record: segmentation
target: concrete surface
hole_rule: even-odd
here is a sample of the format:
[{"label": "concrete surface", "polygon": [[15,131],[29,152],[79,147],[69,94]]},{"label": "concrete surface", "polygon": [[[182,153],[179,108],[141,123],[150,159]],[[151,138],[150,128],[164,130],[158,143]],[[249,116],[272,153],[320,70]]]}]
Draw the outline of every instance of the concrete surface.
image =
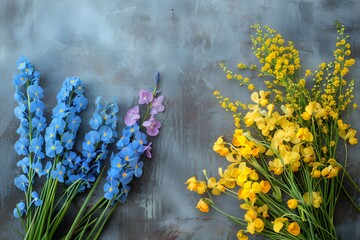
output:
[{"label": "concrete surface", "polygon": [[[214,141],[221,134],[230,136],[233,129],[231,115],[226,115],[212,96],[212,91],[219,88],[225,95],[241,97],[242,93],[235,83],[225,80],[223,72],[218,66],[221,61],[234,68],[238,61],[250,62],[255,60],[250,49],[249,26],[254,23],[269,25],[276,29],[287,39],[295,42],[305,67],[315,66],[322,61],[331,59],[336,33],[333,20],[339,20],[347,27],[353,49],[353,55],[359,62],[360,50],[360,1],[312,0],[231,0],[221,1],[217,0],[119,1],[82,1],[0,0],[0,7],[0,229],[0,239],[17,239],[15,234],[9,228],[19,228],[19,222],[12,217],[13,204],[23,197],[13,184],[13,180],[19,170],[16,166],[18,157],[12,147],[18,137],[15,133],[18,123],[13,114],[14,107],[12,79],[16,60],[21,53],[27,55],[42,74],[41,83],[45,91],[48,116],[56,101],[54,97],[66,76],[76,75],[86,83],[86,96],[93,101],[97,95],[110,99],[113,95],[120,105],[120,112],[122,116],[131,105],[135,103],[139,89],[150,87],[157,69],[161,74],[161,89],[166,98],[166,112],[163,116],[163,127],[160,135],[154,142],[154,159],[146,162],[143,177],[135,182],[127,202],[119,207],[102,235],[102,239],[234,239],[238,227],[217,213],[201,214],[195,208],[198,197],[187,191],[183,181],[193,175],[201,176],[201,170],[205,168],[214,173],[218,166],[224,165],[211,149]],[[360,218],[347,201],[342,199],[339,205],[339,213],[336,220],[340,239],[360,239]],[[350,148],[351,173],[359,183],[360,145]],[[358,109],[351,118],[354,127],[360,130],[359,113]],[[360,77],[360,69],[358,64],[352,68],[352,77]],[[83,114],[84,119],[89,119],[93,106]],[[88,124],[82,124],[80,135],[89,129]],[[358,83],[356,89],[358,104],[360,101],[360,88]],[[234,205],[235,212],[240,210]]]}]

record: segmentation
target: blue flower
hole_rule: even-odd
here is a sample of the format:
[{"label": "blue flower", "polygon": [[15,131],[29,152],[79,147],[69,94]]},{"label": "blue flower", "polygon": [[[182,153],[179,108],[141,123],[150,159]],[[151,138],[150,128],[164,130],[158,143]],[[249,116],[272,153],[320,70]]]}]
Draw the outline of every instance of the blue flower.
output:
[{"label": "blue flower", "polygon": [[123,203],[124,202],[126,201],[128,194],[131,188],[129,187],[131,186],[125,185],[124,184],[120,190],[120,193],[116,199],[117,200],[118,200]]},{"label": "blue flower", "polygon": [[58,91],[57,98],[58,102],[60,102],[64,100],[66,100],[67,96],[68,98],[70,94],[70,90],[66,88],[62,87],[59,92]]},{"label": "blue flower", "polygon": [[118,186],[118,182],[114,180],[110,183],[106,182],[103,187],[104,192],[105,192],[104,196],[105,198],[110,200],[114,198],[114,197],[119,191]]},{"label": "blue flower", "polygon": [[13,212],[13,214],[15,218],[19,218],[23,216],[25,213],[26,215],[27,210],[26,212],[26,206],[24,202],[22,201],[20,202],[19,202]]},{"label": "blue flower", "polygon": [[129,137],[129,138],[131,137],[139,131],[139,126],[136,122],[135,124],[131,126],[126,126],[124,129],[123,127],[122,134],[124,137]]},{"label": "blue flower", "polygon": [[19,105],[14,109],[14,113],[16,117],[17,118],[21,120],[22,119],[26,116],[25,113],[26,109],[27,109],[25,104],[21,103],[19,103]]},{"label": "blue flower", "polygon": [[52,167],[52,163],[49,161],[48,161],[45,166],[44,171],[43,170],[42,175],[48,175],[50,172]]},{"label": "blue flower", "polygon": [[[108,173],[107,178],[109,178],[110,180],[115,179],[120,179],[119,170],[117,168],[113,168],[113,167],[109,169],[107,175]],[[108,179],[107,181],[109,181]]]},{"label": "blue flower", "polygon": [[64,143],[65,143],[65,147],[67,150],[71,150],[72,149],[74,144],[75,136],[74,134],[68,131],[66,132],[62,135],[61,141]]},{"label": "blue flower", "polygon": [[36,85],[31,85],[27,88],[27,92],[30,98],[35,99],[43,98],[44,97],[43,90],[40,86]]},{"label": "blue flower", "polygon": [[55,157],[55,154],[60,154],[62,152],[63,148],[60,142],[61,141],[56,140],[55,141],[51,141],[46,143],[46,155],[49,157]]},{"label": "blue flower", "polygon": [[55,126],[54,128],[51,124],[47,129],[46,127],[45,140],[48,144],[48,142],[53,142],[55,140],[56,136],[56,131]]},{"label": "blue flower", "polygon": [[38,206],[42,205],[43,202],[39,197],[38,193],[35,191],[33,191],[31,195],[33,199],[31,203],[33,203],[36,205],[34,206]]},{"label": "blue flower", "polygon": [[22,118],[24,119],[21,119],[19,127],[16,132],[21,136],[19,137],[27,137],[29,134],[29,123],[27,119],[26,118]]},{"label": "blue flower", "polygon": [[138,140],[141,145],[143,145],[147,144],[146,134],[145,134],[141,132],[137,132],[135,135],[135,139]]},{"label": "blue flower", "polygon": [[75,114],[69,114],[66,119],[67,124],[68,123],[67,127],[71,130],[75,132],[77,131],[79,127],[81,122],[81,118],[79,116],[75,116]]},{"label": "blue flower", "polygon": [[18,86],[15,86],[14,100],[18,102],[19,103],[20,103],[26,99],[25,95],[20,91],[19,92]]},{"label": "blue flower", "polygon": [[63,118],[67,115],[69,108],[65,103],[61,102],[52,110],[53,117],[59,118]]},{"label": "blue flower", "polygon": [[107,126],[101,126],[99,129],[99,135],[101,136],[101,140],[106,143],[109,142],[113,135],[113,132],[111,128]]},{"label": "blue flower", "polygon": [[117,156],[112,155],[111,160],[110,158],[111,163],[111,167],[117,169],[119,171],[126,166],[126,161],[123,159]]},{"label": "blue flower", "polygon": [[70,151],[65,153],[63,161],[63,165],[66,166],[71,169],[72,168],[73,168],[75,161],[75,160],[77,156],[75,152]]},{"label": "blue flower", "polygon": [[118,149],[121,149],[127,146],[127,144],[128,146],[130,142],[130,138],[128,137],[126,137],[122,136],[120,140],[116,143],[116,147],[117,145]]},{"label": "blue flower", "polygon": [[84,96],[80,95],[80,96],[75,97],[73,101],[73,103],[77,112],[81,112],[82,110],[86,109],[88,102],[88,101]]},{"label": "blue flower", "polygon": [[102,118],[99,113],[96,112],[92,115],[94,116],[90,119],[89,124],[90,125],[92,129],[97,130],[98,130],[98,129],[101,125],[103,120],[102,119]]},{"label": "blue flower", "polygon": [[27,138],[23,137],[22,137],[15,143],[14,147],[16,151],[18,154],[19,155],[28,155],[28,153],[29,153],[27,148],[29,145],[29,140]]},{"label": "blue flower", "polygon": [[61,118],[53,118],[53,119],[50,126],[54,127],[57,133],[62,134],[63,134],[66,124],[66,122]]},{"label": "blue flower", "polygon": [[42,117],[37,118],[39,117],[34,117],[32,120],[32,126],[37,129],[38,132],[42,132],[46,127],[46,121],[45,117],[41,116]]},{"label": "blue flower", "polygon": [[36,162],[31,165],[33,166],[31,166],[35,173],[38,174],[39,177],[41,177],[43,173],[42,166],[41,162],[39,161]]},{"label": "blue flower", "polygon": [[85,135],[85,140],[82,145],[84,151],[94,152],[95,150],[95,149],[94,145],[98,142],[100,141],[100,136],[98,132],[93,130],[89,132]]},{"label": "blue flower", "polygon": [[61,164],[63,163],[57,163],[56,167],[57,168],[51,171],[51,176],[53,179],[57,179],[60,182],[64,182],[64,175],[66,171],[65,167]]},{"label": "blue flower", "polygon": [[20,190],[25,192],[26,191],[26,187],[29,185],[29,181],[27,177],[23,174],[19,175],[21,176],[15,178],[14,181],[14,185],[15,183],[16,187],[20,189]]},{"label": "blue flower", "polygon": [[139,156],[135,154],[134,150],[130,147],[124,147],[118,154],[118,156],[125,160],[128,164],[130,166],[134,167],[136,165],[139,158]]},{"label": "blue flower", "polygon": [[39,152],[41,153],[42,149],[42,144],[43,146],[44,140],[43,138],[40,134],[38,137],[34,137],[31,141],[29,148],[30,152],[32,152],[38,155],[40,155],[42,154],[39,154]]},{"label": "blue flower", "polygon": [[29,163],[29,159],[28,157],[24,157],[22,160],[18,161],[17,166],[22,168],[23,173],[27,174],[28,172]]},{"label": "blue flower", "polygon": [[16,63],[18,69],[20,70],[24,70],[27,66],[29,63],[29,62],[28,58],[22,55],[22,56],[19,57]]},{"label": "blue flower", "polygon": [[143,166],[143,162],[141,161],[139,161],[135,166],[134,174],[137,178],[141,177],[143,170],[142,171]]},{"label": "blue flower", "polygon": [[124,169],[120,171],[120,180],[123,185],[126,185],[132,181],[134,173],[134,170],[130,168],[126,168],[124,171]]},{"label": "blue flower", "polygon": [[34,101],[30,102],[30,109],[29,107],[31,113],[35,112],[35,115],[42,118],[43,114],[45,107],[45,103],[44,105],[43,101],[39,100],[38,101]]}]

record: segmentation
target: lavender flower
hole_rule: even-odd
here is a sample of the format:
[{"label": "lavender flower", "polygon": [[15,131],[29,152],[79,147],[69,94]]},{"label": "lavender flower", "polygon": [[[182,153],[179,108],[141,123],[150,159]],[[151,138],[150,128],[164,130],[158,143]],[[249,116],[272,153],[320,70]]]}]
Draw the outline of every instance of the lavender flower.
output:
[{"label": "lavender flower", "polygon": [[126,115],[124,119],[124,121],[127,126],[131,126],[135,124],[140,118],[139,111],[139,106],[137,105],[127,111]]},{"label": "lavender flower", "polygon": [[143,125],[145,128],[146,126],[147,134],[150,136],[157,136],[159,132],[159,128],[161,127],[161,123],[155,120],[156,119],[152,116],[149,120],[144,122]]},{"label": "lavender flower", "polygon": [[153,94],[148,90],[142,90],[139,92],[139,96],[140,98],[138,102],[140,104],[148,104],[152,102],[153,100]]}]

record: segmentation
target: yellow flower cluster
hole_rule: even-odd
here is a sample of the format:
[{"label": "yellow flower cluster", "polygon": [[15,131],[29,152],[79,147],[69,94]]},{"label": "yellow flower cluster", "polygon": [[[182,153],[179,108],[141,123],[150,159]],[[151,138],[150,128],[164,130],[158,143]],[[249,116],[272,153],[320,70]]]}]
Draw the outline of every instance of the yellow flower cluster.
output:
[{"label": "yellow flower cluster", "polygon": [[[261,67],[239,63],[236,68],[241,71],[256,71],[259,77],[266,77],[265,83],[269,90],[256,90],[255,86],[246,75],[234,73],[226,68],[224,64],[219,64],[229,80],[236,80],[250,90],[251,103],[233,102],[228,98],[221,96],[220,91],[213,91],[221,107],[233,114],[236,126],[231,141],[226,141],[222,135],[214,143],[213,150],[228,161],[228,167],[218,169],[218,177],[208,177],[204,169],[207,182],[198,180],[194,177],[187,179],[188,190],[197,192],[199,194],[208,193],[210,198],[202,198],[196,206],[202,212],[209,212],[209,205],[247,228],[238,231],[237,238],[241,240],[249,239],[246,233],[268,236],[274,239],[312,239],[315,235],[320,239],[336,239],[336,232],[332,221],[334,214],[337,197],[340,193],[342,181],[339,175],[346,170],[346,164],[341,164],[342,160],[336,151],[340,139],[352,145],[359,143],[356,137],[357,131],[343,121],[343,117],[351,113],[358,105],[351,106],[353,98],[354,82],[346,79],[350,67],[354,65],[355,60],[349,57],[351,47],[344,33],[343,27],[337,24],[339,36],[334,53],[334,62],[319,64],[318,69],[301,71],[299,53],[292,42],[285,43],[281,35],[271,28],[254,25],[256,35],[252,37],[254,54],[259,60]],[[243,202],[240,206],[245,212],[242,218],[225,213],[216,206],[209,194],[215,195],[228,194]],[[305,84],[310,78],[314,81],[311,89]]]}]

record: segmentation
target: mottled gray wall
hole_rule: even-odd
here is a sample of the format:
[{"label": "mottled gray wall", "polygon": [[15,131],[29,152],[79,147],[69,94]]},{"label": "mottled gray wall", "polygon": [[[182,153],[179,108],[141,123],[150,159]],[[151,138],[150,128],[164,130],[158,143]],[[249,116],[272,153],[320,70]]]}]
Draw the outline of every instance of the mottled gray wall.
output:
[{"label": "mottled gray wall", "polygon": [[[21,194],[13,185],[13,179],[19,171],[16,166],[18,159],[12,147],[18,137],[15,133],[18,123],[13,114],[14,107],[12,79],[16,60],[21,53],[27,55],[42,74],[41,81],[45,91],[48,115],[56,101],[54,97],[65,76],[76,75],[85,81],[88,99],[94,99],[98,94],[110,99],[113,95],[121,107],[120,114],[124,114],[127,108],[134,104],[139,89],[151,86],[155,72],[159,70],[161,74],[161,88],[166,98],[166,111],[161,134],[154,143],[155,157],[145,163],[145,175],[133,185],[134,189],[125,205],[119,207],[104,232],[103,239],[234,239],[238,227],[216,213],[200,214],[194,207],[199,197],[187,191],[183,183],[192,175],[201,176],[201,170],[207,168],[216,173],[217,167],[226,165],[211,149],[214,141],[221,134],[230,136],[233,129],[231,115],[225,115],[212,96],[213,90],[220,89],[225,95],[246,99],[235,83],[227,81],[218,65],[222,61],[235,68],[237,61],[251,62],[254,58],[250,49],[249,26],[254,23],[267,24],[278,30],[286,39],[295,41],[306,68],[331,59],[336,33],[333,20],[338,20],[347,26],[353,48],[353,54],[359,62],[360,48],[360,2],[356,0],[350,1],[328,0],[258,0],[220,0],[116,1],[58,1],[0,0],[0,7],[0,212],[0,239],[15,239],[15,235],[8,227],[19,227],[18,222],[12,218],[13,204],[21,198]],[[360,239],[360,216],[343,199],[339,205],[339,216],[337,221],[342,239]],[[360,146],[350,148],[351,173],[359,183],[359,161]],[[359,114],[357,110],[351,120],[355,128],[360,129]],[[352,70],[352,77],[360,76],[360,68],[358,63]],[[92,105],[83,116],[88,119],[92,110]],[[240,213],[235,200],[232,211]],[[81,127],[81,134],[89,129],[86,124]],[[359,103],[360,88],[357,84],[356,89]]]}]

